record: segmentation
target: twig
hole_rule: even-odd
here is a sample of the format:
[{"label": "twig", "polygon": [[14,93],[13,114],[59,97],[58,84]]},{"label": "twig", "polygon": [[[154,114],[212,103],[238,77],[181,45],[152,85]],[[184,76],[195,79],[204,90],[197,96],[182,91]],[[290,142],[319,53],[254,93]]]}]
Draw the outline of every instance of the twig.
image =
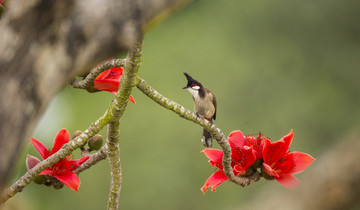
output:
[{"label": "twig", "polygon": [[82,80],[75,80],[75,79],[70,82],[70,85],[74,87],[74,88],[85,89],[89,90],[93,87],[93,83],[96,77],[102,72],[110,68],[115,67],[123,67],[125,64],[125,60],[123,59],[114,59],[106,61],[92,69],[88,75]]},{"label": "twig", "polygon": [[79,166],[78,168],[73,171],[74,173],[78,174],[89,168],[99,162],[107,158],[106,149],[106,148],[104,145],[102,148],[95,153],[90,155],[89,154],[89,159],[84,163]]},{"label": "twig", "polygon": [[146,83],[147,82],[139,77],[137,79],[137,88],[154,101],[165,108],[171,110],[177,114],[181,117],[200,125],[209,131],[213,136],[221,147],[224,153],[223,157],[223,161],[224,171],[230,181],[242,186],[246,186],[250,184],[259,180],[261,175],[257,172],[254,172],[251,176],[247,177],[239,177],[234,174],[232,170],[231,163],[231,149],[224,134],[216,125],[211,123],[207,120],[203,118],[199,117],[194,113],[187,109],[181,105],[165,97],[150,86]]}]

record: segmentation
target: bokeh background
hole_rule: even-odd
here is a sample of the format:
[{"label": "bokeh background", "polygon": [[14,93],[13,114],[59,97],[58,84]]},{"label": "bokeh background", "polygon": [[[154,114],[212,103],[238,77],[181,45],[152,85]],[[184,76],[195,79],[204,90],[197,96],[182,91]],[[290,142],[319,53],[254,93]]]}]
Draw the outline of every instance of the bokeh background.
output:
[{"label": "bokeh background", "polygon": [[[275,141],[294,129],[294,140],[290,149],[308,153],[317,158],[336,144],[351,130],[359,126],[360,104],[359,66],[360,62],[360,2],[355,0],[288,1],[284,0],[231,1],[198,0],[147,32],[145,39],[142,66],[138,74],[163,95],[189,108],[193,108],[191,95],[181,88],[187,84],[182,72],[187,72],[214,92],[217,96],[218,110],[216,123],[227,136],[232,130],[240,129],[246,134],[263,133]],[[217,188],[217,193],[209,191],[204,195],[200,190],[205,181],[214,171],[204,155],[199,152],[203,149],[200,139],[202,132],[201,127],[183,119],[153,102],[135,88],[133,94],[137,104],[129,104],[121,122],[121,158],[123,173],[123,182],[120,201],[120,209],[225,209],[241,207],[249,198],[254,199],[262,189],[269,186],[281,191],[288,191],[275,181],[261,181],[244,188],[226,182]],[[61,191],[32,183],[8,202],[4,208],[29,210],[48,209],[106,209],[110,178],[108,161],[106,160],[79,175],[82,183],[78,193],[65,187]],[[92,94],[66,86],[53,101],[32,136],[44,142],[49,148],[57,131],[65,127],[72,133],[77,130],[83,130],[102,115],[114,96],[106,92]],[[13,182],[26,171],[25,162],[26,154],[39,156],[28,142],[14,174]],[[316,161],[307,171],[296,176],[300,178],[317,166]],[[100,133],[106,136],[105,130]]]}]

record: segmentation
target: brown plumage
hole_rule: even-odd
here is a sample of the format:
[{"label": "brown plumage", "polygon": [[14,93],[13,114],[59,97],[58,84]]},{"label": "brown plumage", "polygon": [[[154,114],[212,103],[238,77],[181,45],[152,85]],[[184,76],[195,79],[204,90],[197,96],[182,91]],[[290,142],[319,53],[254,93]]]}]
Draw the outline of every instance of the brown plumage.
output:
[{"label": "brown plumage", "polygon": [[[215,96],[210,90],[205,87],[199,82],[194,79],[189,75],[186,73],[184,73],[188,81],[188,84],[182,89],[186,89],[192,94],[194,105],[194,111],[199,115],[203,117],[211,122],[216,119],[217,104]],[[205,129],[203,129],[203,135],[202,139],[201,139],[205,147],[212,147],[212,136],[210,132],[209,132]]]}]

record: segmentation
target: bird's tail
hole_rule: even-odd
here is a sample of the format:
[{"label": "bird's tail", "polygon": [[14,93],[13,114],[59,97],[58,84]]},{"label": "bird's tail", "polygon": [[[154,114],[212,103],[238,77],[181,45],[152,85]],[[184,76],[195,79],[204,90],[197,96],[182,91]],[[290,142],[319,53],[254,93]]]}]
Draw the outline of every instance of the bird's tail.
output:
[{"label": "bird's tail", "polygon": [[211,148],[212,146],[212,136],[210,132],[205,129],[203,129],[203,135],[201,140],[204,146],[208,148]]}]

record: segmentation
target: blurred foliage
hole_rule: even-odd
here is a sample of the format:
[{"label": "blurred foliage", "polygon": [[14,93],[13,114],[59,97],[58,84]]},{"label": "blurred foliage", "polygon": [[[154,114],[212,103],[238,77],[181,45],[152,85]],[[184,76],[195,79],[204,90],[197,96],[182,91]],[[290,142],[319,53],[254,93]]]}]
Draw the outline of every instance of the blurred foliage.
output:
[{"label": "blurred foliage", "polygon": [[[138,74],[165,96],[192,109],[192,100],[190,94],[181,88],[187,83],[182,73],[187,72],[215,93],[218,101],[218,113],[216,123],[227,136],[232,130],[240,129],[246,134],[262,132],[273,140],[277,140],[293,129],[295,134],[291,149],[308,153],[317,158],[341,138],[346,131],[359,124],[360,110],[359,60],[360,56],[360,1],[351,0],[287,1],[283,0],[231,1],[199,0],[174,15],[146,34],[142,66]],[[238,206],[250,197],[254,197],[263,185],[273,185],[278,188],[279,183],[262,180],[248,187],[242,188],[228,182],[218,187],[218,192],[201,193],[200,188],[213,171],[205,156],[199,152],[203,149],[200,140],[202,130],[199,126],[184,120],[154,103],[135,88],[133,94],[137,104],[130,103],[121,121],[121,157],[123,172],[123,183],[120,202],[120,209],[224,209]],[[22,209],[106,209],[110,178],[107,160],[80,174],[82,183],[78,193],[68,189],[56,190],[31,183],[24,191],[8,202],[7,207]],[[57,131],[64,127],[71,132],[85,129],[103,113],[114,96],[106,92],[90,94],[84,91],[66,87],[53,102],[33,136],[50,145]],[[25,154],[37,154],[28,142],[28,148],[20,159],[14,180],[25,172]],[[106,129],[100,133],[106,137]]]}]

